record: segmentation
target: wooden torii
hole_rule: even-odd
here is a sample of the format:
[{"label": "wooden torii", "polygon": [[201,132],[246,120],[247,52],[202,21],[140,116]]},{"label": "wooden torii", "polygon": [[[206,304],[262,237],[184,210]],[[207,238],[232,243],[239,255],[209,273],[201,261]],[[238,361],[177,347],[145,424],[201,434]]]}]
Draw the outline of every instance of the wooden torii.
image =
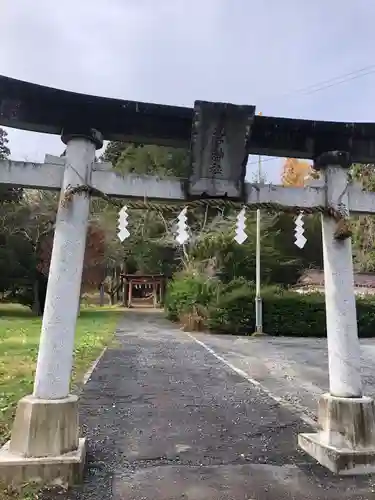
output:
[{"label": "wooden torii", "polygon": [[[166,278],[164,275],[158,274],[159,275],[143,274],[122,274],[120,275],[123,281],[124,289],[127,289],[127,295],[124,294],[123,301],[124,305],[129,308],[136,307],[134,299],[134,287],[146,290],[149,294],[152,300],[151,306],[155,308],[160,307],[163,302],[163,298]],[[150,305],[150,300],[141,305]],[[138,301],[136,305],[140,306],[140,301]]]},{"label": "wooden torii", "polygon": [[[55,231],[33,394],[22,398],[18,404],[10,441],[0,450],[0,478],[10,483],[33,481],[70,483],[82,475],[85,458],[85,440],[78,435],[78,397],[69,394],[75,332],[89,210],[89,197],[122,198],[138,206],[166,202],[184,206],[206,204],[284,210],[293,213],[322,213],[322,220],[330,389],[320,400],[319,429],[316,433],[299,435],[299,445],[322,464],[337,473],[360,473],[373,471],[375,464],[375,409],[373,399],[363,395],[360,372],[360,357],[354,291],[351,241],[347,218],[351,214],[375,214],[375,195],[350,182],[349,173],[351,162],[370,163],[375,160],[375,124],[363,124],[324,122],[255,116],[255,107],[197,101],[193,109],[103,98],[61,91],[0,76],[0,125],[61,135],[67,151],[63,158],[47,156],[44,163],[1,161],[0,166],[0,185],[61,191]],[[123,177],[111,169],[111,165],[95,163],[95,151],[103,146],[103,139],[184,147],[191,146],[191,174],[188,181],[131,175]],[[249,154],[310,158],[322,173],[323,183],[302,188],[293,188],[245,183],[246,163]]]}]

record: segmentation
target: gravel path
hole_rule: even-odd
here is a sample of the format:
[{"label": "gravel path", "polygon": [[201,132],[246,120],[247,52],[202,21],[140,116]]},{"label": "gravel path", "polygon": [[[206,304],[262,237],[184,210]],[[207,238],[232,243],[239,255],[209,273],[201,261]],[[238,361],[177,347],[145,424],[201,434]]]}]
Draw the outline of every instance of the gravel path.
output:
[{"label": "gravel path", "polygon": [[[312,461],[295,447],[298,432],[307,430],[307,426],[292,412],[277,403],[263,391],[235,372],[192,338],[171,325],[158,314],[127,313],[117,332],[118,347],[106,351],[86,386],[81,399],[81,420],[84,434],[89,438],[89,461],[84,485],[67,494],[66,499],[135,500],[315,500],[345,499],[368,500],[375,499],[375,478],[336,478]],[[246,364],[239,354],[241,349],[235,338],[222,338],[200,335],[199,339],[208,342],[223,354]],[[271,351],[277,371],[283,372],[283,354],[274,346]],[[263,369],[263,375],[271,378],[267,369]],[[269,353],[263,344],[263,356]],[[259,376],[261,370],[260,365],[256,369]]]}]

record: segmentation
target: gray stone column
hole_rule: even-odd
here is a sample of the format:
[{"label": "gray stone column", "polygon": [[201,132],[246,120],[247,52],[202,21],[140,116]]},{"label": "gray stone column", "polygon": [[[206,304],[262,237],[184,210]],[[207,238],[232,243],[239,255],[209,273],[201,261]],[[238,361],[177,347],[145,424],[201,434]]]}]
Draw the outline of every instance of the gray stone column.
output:
[{"label": "gray stone column", "polygon": [[[60,202],[57,215],[56,224],[42,327],[34,387],[34,396],[43,399],[60,399],[68,396],[69,392],[75,331],[80,293],[89,211],[90,199],[87,193],[77,194],[65,205]],[[95,150],[100,144],[96,135],[71,134],[67,131],[62,138],[66,146],[66,163],[61,198],[68,186],[75,187],[90,184],[92,167],[95,157]]]},{"label": "gray stone column", "polygon": [[[360,346],[358,338],[351,241],[350,237],[337,238],[337,222],[331,217],[324,215],[322,221],[325,290],[330,392],[320,398],[318,416],[319,431],[315,433],[299,434],[298,444],[319,462],[335,473],[342,474],[356,474],[373,473],[375,469],[375,408],[373,400],[362,395],[362,389],[360,369]],[[315,166],[324,170],[328,206],[348,215],[349,200],[347,191],[349,179],[348,175],[350,163],[347,153],[337,151],[320,156]]]},{"label": "gray stone column", "polygon": [[31,480],[49,484],[53,483],[72,484],[81,478],[85,461],[85,439],[79,439],[78,412],[78,397],[69,394],[77,314],[80,296],[81,282],[89,212],[89,194],[84,192],[73,194],[66,203],[61,203],[66,188],[90,185],[92,165],[95,158],[95,149],[102,146],[101,134],[91,129],[74,131],[66,130],[62,138],[67,145],[65,171],[56,224],[37,364],[33,395],[22,398],[18,405],[10,440],[0,451],[0,479],[6,483],[24,483]]}]

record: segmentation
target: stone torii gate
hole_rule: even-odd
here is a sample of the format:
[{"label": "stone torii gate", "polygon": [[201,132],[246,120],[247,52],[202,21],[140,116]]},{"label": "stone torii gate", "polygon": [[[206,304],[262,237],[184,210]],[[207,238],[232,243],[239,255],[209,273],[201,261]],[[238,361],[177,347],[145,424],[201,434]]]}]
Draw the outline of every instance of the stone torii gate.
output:
[{"label": "stone torii gate", "polygon": [[[61,481],[68,484],[81,479],[85,460],[85,439],[79,437],[77,396],[69,394],[75,332],[89,210],[89,194],[105,193],[108,197],[159,200],[184,203],[197,198],[220,201],[224,198],[252,208],[269,208],[322,213],[330,392],[321,397],[319,408],[319,432],[299,435],[299,446],[335,473],[354,473],[373,472],[375,467],[375,407],[372,399],[363,395],[360,374],[360,348],[358,340],[350,233],[345,226],[345,218],[349,213],[366,214],[375,213],[375,194],[364,192],[359,186],[350,184],[348,173],[351,161],[367,163],[375,160],[375,126],[371,124],[342,124],[255,116],[255,107],[196,102],[194,110],[85,96],[0,77],[0,125],[51,133],[61,133],[67,154],[63,159],[47,156],[44,164],[4,161],[0,162],[0,185],[61,190],[33,394],[22,398],[18,405],[10,440],[0,451],[0,478],[10,483],[38,480],[47,483]],[[105,164],[95,163],[95,151],[102,146],[103,134],[105,139],[161,144],[173,146],[188,146],[191,137],[192,171],[188,182],[177,179],[161,179],[131,175],[122,177]],[[248,184],[244,182],[247,155],[251,153],[264,155],[315,158],[315,167],[323,170],[323,184],[301,188]]]}]

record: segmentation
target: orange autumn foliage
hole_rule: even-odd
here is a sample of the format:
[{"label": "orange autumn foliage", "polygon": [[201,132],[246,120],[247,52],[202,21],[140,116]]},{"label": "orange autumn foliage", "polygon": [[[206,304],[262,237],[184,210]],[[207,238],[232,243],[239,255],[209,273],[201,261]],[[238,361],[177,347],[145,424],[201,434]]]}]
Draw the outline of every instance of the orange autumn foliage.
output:
[{"label": "orange autumn foliage", "polygon": [[306,183],[307,180],[313,177],[313,171],[311,165],[306,161],[301,160],[294,158],[287,158],[283,166],[282,171],[282,183],[284,186],[297,187],[303,187]]}]

